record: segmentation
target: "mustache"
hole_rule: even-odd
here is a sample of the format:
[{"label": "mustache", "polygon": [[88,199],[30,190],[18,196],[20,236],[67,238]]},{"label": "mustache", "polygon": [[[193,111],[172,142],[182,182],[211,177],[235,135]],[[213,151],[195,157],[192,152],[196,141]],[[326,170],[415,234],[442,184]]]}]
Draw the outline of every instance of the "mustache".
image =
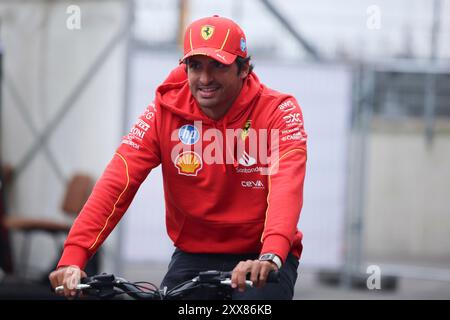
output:
[{"label": "mustache", "polygon": [[213,83],[215,84],[203,85],[197,85],[197,88],[200,89],[204,89],[219,88],[222,86],[219,84]]}]

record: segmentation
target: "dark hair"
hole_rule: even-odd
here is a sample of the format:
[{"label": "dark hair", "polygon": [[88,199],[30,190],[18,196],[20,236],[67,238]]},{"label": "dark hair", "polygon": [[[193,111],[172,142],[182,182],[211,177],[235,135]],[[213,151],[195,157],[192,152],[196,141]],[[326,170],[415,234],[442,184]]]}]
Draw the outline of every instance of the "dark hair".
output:
[{"label": "dark hair", "polygon": [[238,55],[235,61],[237,65],[238,69],[238,75],[239,75],[242,69],[245,64],[249,64],[249,70],[248,74],[250,74],[253,70],[254,69],[254,65],[250,63],[251,56],[249,56],[245,58],[243,58],[239,56]]},{"label": "dark hair", "polygon": [[[251,56],[249,56],[245,58],[243,58],[239,56],[237,56],[235,62],[237,64],[238,70],[238,76],[242,70],[242,69],[245,64],[249,64],[249,70],[248,74],[249,74],[253,71],[254,67],[254,65],[250,63]],[[189,58],[186,58],[183,62],[185,65],[185,70],[187,74],[187,70],[189,62]]]}]

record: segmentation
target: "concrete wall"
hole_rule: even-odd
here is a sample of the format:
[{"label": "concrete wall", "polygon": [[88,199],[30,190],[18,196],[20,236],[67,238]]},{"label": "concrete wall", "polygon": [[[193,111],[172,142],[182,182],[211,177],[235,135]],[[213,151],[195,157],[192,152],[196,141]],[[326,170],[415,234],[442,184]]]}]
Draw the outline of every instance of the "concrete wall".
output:
[{"label": "concrete wall", "polygon": [[398,130],[381,132],[377,131],[371,134],[368,147],[367,186],[366,208],[364,225],[365,231],[366,258],[371,260],[380,259],[391,262],[410,262],[417,265],[437,264],[450,267],[450,134],[446,132],[438,132],[432,145],[428,146],[425,142],[423,131],[417,130],[407,132]]}]

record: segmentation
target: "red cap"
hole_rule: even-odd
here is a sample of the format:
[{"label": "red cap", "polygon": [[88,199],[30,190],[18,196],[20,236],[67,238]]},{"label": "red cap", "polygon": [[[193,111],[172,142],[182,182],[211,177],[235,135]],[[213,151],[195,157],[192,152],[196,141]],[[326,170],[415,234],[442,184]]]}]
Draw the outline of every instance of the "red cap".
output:
[{"label": "red cap", "polygon": [[194,55],[206,55],[224,64],[230,64],[234,62],[237,56],[245,58],[247,54],[246,40],[245,35],[241,28],[232,20],[214,15],[215,16],[200,19],[193,22],[187,27],[184,39],[184,55],[181,61],[183,61],[187,58]]}]

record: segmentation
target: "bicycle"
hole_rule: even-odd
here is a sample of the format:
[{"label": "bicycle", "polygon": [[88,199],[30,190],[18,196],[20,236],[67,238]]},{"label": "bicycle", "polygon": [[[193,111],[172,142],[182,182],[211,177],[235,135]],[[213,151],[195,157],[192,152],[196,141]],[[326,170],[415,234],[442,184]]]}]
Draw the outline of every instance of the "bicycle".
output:
[{"label": "bicycle", "polygon": [[[231,271],[227,272],[212,270],[200,272],[193,278],[180,284],[169,290],[165,287],[161,289],[152,283],[143,281],[135,282],[129,282],[128,280],[105,273],[84,278],[82,278],[76,289],[85,296],[96,298],[103,300],[112,299],[120,295],[126,295],[137,300],[177,300],[181,299],[190,292],[202,288],[211,288],[217,290],[217,295],[224,300],[231,300],[232,289],[231,286]],[[271,271],[268,276],[266,282],[271,283],[275,283],[279,281],[279,271]],[[246,280],[246,287],[252,287],[253,283],[249,280]],[[64,290],[62,285],[55,288],[55,292]]]}]

